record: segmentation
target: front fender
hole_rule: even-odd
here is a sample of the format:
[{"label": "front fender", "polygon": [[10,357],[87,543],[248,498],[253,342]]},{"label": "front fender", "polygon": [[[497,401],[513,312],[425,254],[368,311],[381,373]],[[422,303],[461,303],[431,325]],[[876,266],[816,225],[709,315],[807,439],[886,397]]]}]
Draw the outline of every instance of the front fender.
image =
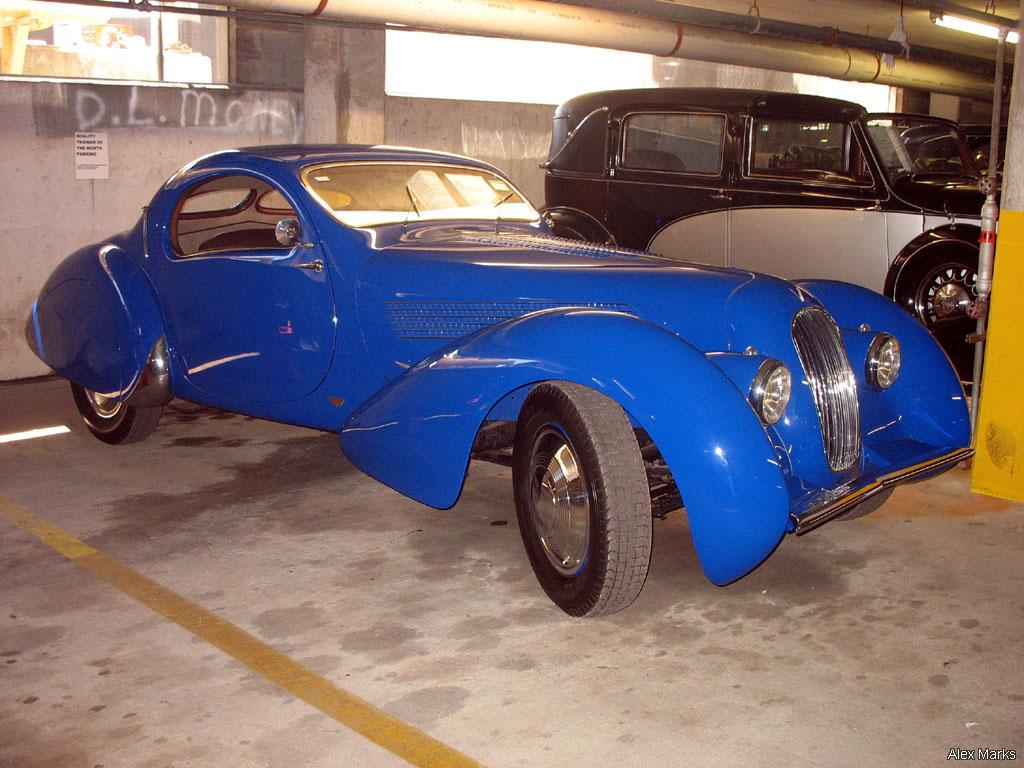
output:
[{"label": "front fender", "polygon": [[[946,450],[969,445],[971,441],[970,419],[963,389],[952,363],[938,343],[916,318],[894,302],[868,289],[836,281],[808,280],[797,283],[812,294],[830,313],[841,328],[854,329],[865,323],[875,332],[887,332],[896,337],[901,346],[903,359],[899,377],[894,385],[883,393],[867,389],[860,390],[861,419],[865,424],[864,446],[868,450],[888,444],[890,454],[901,442],[914,441]],[[889,457],[889,463],[899,463],[904,457]]]},{"label": "front fender", "polygon": [[787,526],[789,504],[781,464],[758,417],[735,385],[697,349],[663,328],[627,314],[600,310],[561,308],[532,313],[486,328],[437,352],[397,378],[351,415],[338,434],[342,449],[357,468],[404,494],[440,509],[452,506],[460,494],[474,436],[494,405],[512,391],[545,380],[569,380],[595,389],[614,399],[653,438],[673,474],[685,502],[693,540],[702,566],[711,581],[722,585],[741,576],[761,562],[776,546]]},{"label": "front fender", "polygon": [[33,305],[27,333],[30,344],[38,356],[63,377],[88,389],[119,399],[129,395],[139,380],[151,351],[163,334],[157,304],[148,280],[124,250],[112,245],[86,247],[74,253],[58,266]]}]

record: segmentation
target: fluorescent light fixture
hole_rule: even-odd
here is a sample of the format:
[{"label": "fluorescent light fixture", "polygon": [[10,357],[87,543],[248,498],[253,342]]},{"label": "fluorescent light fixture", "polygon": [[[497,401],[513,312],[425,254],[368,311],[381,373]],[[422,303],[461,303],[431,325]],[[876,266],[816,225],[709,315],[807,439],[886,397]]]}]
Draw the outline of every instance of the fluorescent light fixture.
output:
[{"label": "fluorescent light fixture", "polygon": [[0,443],[5,443],[71,432],[67,426],[59,426],[36,429],[22,432],[0,435]]},{"label": "fluorescent light fixture", "polygon": [[[941,15],[933,18],[934,23],[939,26],[959,31],[973,34],[993,39],[998,39],[1000,27],[996,25],[980,22],[950,15]],[[1018,31],[1008,30],[1006,39],[1007,43],[1017,44],[1019,37]]]}]

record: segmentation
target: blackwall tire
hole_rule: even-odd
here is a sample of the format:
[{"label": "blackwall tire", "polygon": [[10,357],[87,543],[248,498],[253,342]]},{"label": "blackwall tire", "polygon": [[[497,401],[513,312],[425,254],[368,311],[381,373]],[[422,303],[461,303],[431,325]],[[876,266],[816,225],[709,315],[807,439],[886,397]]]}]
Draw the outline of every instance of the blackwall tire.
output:
[{"label": "blackwall tire", "polygon": [[977,280],[978,250],[965,244],[960,247],[944,247],[932,253],[920,253],[905,267],[896,290],[895,300],[917,316],[945,350],[962,381],[970,381],[973,375],[974,346],[966,341],[967,335],[976,331],[976,321],[967,315],[967,303],[976,299],[974,288]]},{"label": "blackwall tire", "polygon": [[142,441],[153,432],[161,416],[162,407],[142,408],[130,406],[74,384],[71,385],[75,402],[83,421],[92,434],[100,440],[109,444],[126,444]]},{"label": "blackwall tire", "polygon": [[652,523],[650,496],[644,466],[634,432],[623,410],[615,402],[595,390],[569,382],[546,382],[534,388],[524,403],[517,425],[513,461],[514,494],[520,530],[532,566],[546,594],[568,614],[581,617],[601,616],[621,610],[633,602],[645,583],[651,555]]}]

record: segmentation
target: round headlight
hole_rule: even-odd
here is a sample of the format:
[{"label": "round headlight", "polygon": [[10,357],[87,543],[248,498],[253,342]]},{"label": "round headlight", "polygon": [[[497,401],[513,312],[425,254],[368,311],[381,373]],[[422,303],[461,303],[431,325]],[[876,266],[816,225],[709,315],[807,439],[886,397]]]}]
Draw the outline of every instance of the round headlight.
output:
[{"label": "round headlight", "polygon": [[778,360],[768,359],[760,367],[751,385],[750,402],[762,420],[769,425],[777,423],[783,416],[790,400],[792,385],[791,374],[786,365]]},{"label": "round headlight", "polygon": [[884,390],[892,386],[898,377],[901,364],[901,348],[896,338],[886,333],[879,333],[869,347],[866,363],[866,378],[869,383],[879,389]]}]

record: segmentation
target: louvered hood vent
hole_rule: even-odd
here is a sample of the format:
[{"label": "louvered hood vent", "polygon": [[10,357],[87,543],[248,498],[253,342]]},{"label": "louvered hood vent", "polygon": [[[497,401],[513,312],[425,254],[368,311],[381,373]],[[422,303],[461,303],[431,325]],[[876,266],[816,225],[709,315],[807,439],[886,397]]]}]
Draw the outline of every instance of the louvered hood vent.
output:
[{"label": "louvered hood vent", "polygon": [[624,303],[479,302],[387,302],[385,306],[392,328],[398,337],[404,339],[457,339],[475,331],[502,321],[529,313],[551,308],[574,307],[629,312],[629,305]]}]

